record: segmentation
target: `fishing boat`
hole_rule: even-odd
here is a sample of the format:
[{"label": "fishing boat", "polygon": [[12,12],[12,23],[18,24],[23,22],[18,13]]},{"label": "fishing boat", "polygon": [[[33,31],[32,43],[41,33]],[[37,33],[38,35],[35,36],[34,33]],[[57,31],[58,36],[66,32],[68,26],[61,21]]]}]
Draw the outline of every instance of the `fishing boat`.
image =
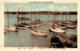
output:
[{"label": "fishing boat", "polygon": [[[66,30],[66,28],[67,28],[65,24],[62,23],[62,21],[58,21],[57,23],[53,23],[54,25],[59,27],[60,28],[64,30]],[[53,26],[53,25],[52,24],[52,26]]]},{"label": "fishing boat", "polygon": [[47,36],[47,32],[46,31],[36,30],[31,30],[31,32],[33,35],[40,36]]},{"label": "fishing boat", "polygon": [[22,17],[20,18],[21,17],[17,17],[17,18],[18,21],[22,21],[23,22],[19,23],[25,27],[26,26],[30,26],[29,23],[24,22],[30,20],[30,18],[27,18],[23,17],[23,13],[22,12]]},{"label": "fishing boat", "polygon": [[19,23],[19,21],[23,21],[24,19],[22,16],[20,19],[19,14],[19,4],[18,6],[17,17],[17,23],[14,25],[19,28],[20,27],[24,27],[24,25]]},{"label": "fishing boat", "polygon": [[[27,28],[30,28],[35,26],[36,25],[38,28],[41,24],[41,21],[39,20],[37,20],[34,22],[31,20],[31,23],[24,26]],[[31,18],[32,20],[32,12],[31,14]],[[37,23],[35,23],[35,22],[36,22]]]},{"label": "fishing boat", "polygon": [[64,30],[66,30],[67,29],[66,24],[61,23],[63,24],[59,25],[59,29],[60,28]]},{"label": "fishing boat", "polygon": [[52,26],[49,30],[56,33],[65,33],[65,30],[62,29],[58,27],[52,28]]},{"label": "fishing boat", "polygon": [[66,30],[67,27],[63,26],[62,27],[58,27],[64,30]]},{"label": "fishing boat", "polygon": [[74,29],[76,28],[76,26],[73,22],[72,20],[71,22],[71,11],[70,14],[70,21],[67,25],[67,28]]},{"label": "fishing boat", "polygon": [[[29,18],[23,17],[23,12],[21,13],[22,15],[20,18],[19,13],[19,7],[18,5],[17,17],[17,24],[15,24],[15,26],[20,27],[31,27],[30,24],[26,23],[25,21],[27,21],[31,19]],[[22,9],[24,8],[22,7],[21,7]]]},{"label": "fishing boat", "polygon": [[[62,22],[63,21],[56,21],[56,13],[55,15],[55,21],[54,21],[49,29],[50,32],[61,33],[65,33],[65,31],[66,27],[65,26],[61,26],[63,25]],[[61,12],[60,14],[62,14]]]},{"label": "fishing boat", "polygon": [[61,25],[56,24],[52,23],[54,24],[50,26],[53,26],[49,29],[52,33],[54,30],[58,31],[65,32],[66,28],[65,26],[61,24]]},{"label": "fishing boat", "polygon": [[[46,31],[38,30],[37,28],[38,24],[36,24],[36,15],[35,17],[35,29],[33,30],[31,30],[31,34],[37,36],[47,36],[47,32]],[[37,26],[36,27],[36,25],[37,25]]]},{"label": "fishing boat", "polygon": [[30,18],[25,18],[23,17],[19,18],[21,17],[17,17],[18,20],[30,20]]},{"label": "fishing boat", "polygon": [[31,23],[32,27],[36,26],[37,27],[44,25],[45,25],[42,21],[41,23],[40,17],[40,13],[39,15],[39,19],[35,20],[36,21]]},{"label": "fishing boat", "polygon": [[[62,21],[57,21],[56,23],[59,27],[60,28],[64,30],[66,30],[66,27],[67,29],[65,22],[64,24],[65,20],[64,22],[63,18],[62,16]],[[60,15],[63,15],[62,11],[61,13],[60,11]]]},{"label": "fishing boat", "polygon": [[5,32],[16,32],[17,30],[15,26],[11,27],[12,26],[8,27],[5,27]]},{"label": "fishing boat", "polygon": [[73,29],[76,28],[76,25],[69,23],[71,24],[67,24],[67,28]]},{"label": "fishing boat", "polygon": [[[9,15],[7,14],[8,21],[6,22],[8,22],[8,26],[5,26],[4,28],[4,32],[17,32],[17,29],[16,28],[18,27],[14,26],[9,26]],[[8,8],[7,11],[8,13]]]},{"label": "fishing boat", "polygon": [[[56,34],[56,33],[53,33],[54,36],[57,37],[60,41],[55,43],[55,40],[58,41],[58,40],[55,39],[55,40],[51,40],[52,42],[50,43],[52,46],[55,45],[59,47],[63,47],[64,46],[64,47],[71,47],[71,48],[76,47],[77,45],[75,40],[72,40],[70,39],[70,36],[67,36],[66,34]],[[71,46],[68,46],[70,44]],[[58,45],[61,45],[61,46],[58,46]],[[58,45],[57,45],[58,42]],[[61,43],[60,43],[61,42]],[[55,44],[54,43],[55,43]],[[67,44],[66,43],[67,43]],[[64,45],[63,45],[64,44]]]},{"label": "fishing boat", "polygon": [[36,21],[31,24],[38,27],[41,26],[42,22],[37,20]]}]

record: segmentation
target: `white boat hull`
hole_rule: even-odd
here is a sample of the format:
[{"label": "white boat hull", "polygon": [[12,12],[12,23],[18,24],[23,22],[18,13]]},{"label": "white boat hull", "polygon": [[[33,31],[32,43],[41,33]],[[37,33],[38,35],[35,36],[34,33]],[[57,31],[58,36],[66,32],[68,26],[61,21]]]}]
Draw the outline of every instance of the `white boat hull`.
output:
[{"label": "white boat hull", "polygon": [[35,32],[35,30],[31,30],[31,34],[33,35],[40,36],[47,36],[47,32],[45,31],[36,30]]},{"label": "white boat hull", "polygon": [[65,29],[67,28],[65,27],[58,27],[64,30]]},{"label": "white boat hull", "polygon": [[65,30],[59,29],[61,28],[56,29],[50,28],[51,31],[57,33],[65,33]]},{"label": "white boat hull", "polygon": [[5,27],[5,31],[3,32],[15,32],[16,31],[16,27]]},{"label": "white boat hull", "polygon": [[75,28],[77,26],[73,25],[67,25],[67,28]]}]

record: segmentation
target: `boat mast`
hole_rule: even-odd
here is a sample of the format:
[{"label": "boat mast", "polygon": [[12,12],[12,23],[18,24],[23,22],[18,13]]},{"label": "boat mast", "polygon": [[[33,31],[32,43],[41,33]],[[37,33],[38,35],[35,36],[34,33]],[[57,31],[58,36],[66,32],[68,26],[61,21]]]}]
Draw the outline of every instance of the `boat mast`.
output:
[{"label": "boat mast", "polygon": [[52,13],[53,17],[53,23],[54,21],[54,12]]},{"label": "boat mast", "polygon": [[[53,19],[54,19],[53,22],[56,21],[56,11],[54,7]],[[51,24],[54,25],[54,23]]]},{"label": "boat mast", "polygon": [[66,16],[64,15],[67,15],[63,13],[63,22],[64,22],[66,18],[65,19]]},{"label": "boat mast", "polygon": [[41,22],[40,16],[40,12],[38,13],[39,15],[39,19]]},{"label": "boat mast", "polygon": [[67,21],[67,17],[66,16],[68,16],[68,14],[67,12],[65,17],[66,17],[66,20],[64,21]]},{"label": "boat mast", "polygon": [[[54,22],[55,18],[54,20],[55,17],[54,14],[55,16],[55,11],[53,11],[52,16],[53,14],[53,22]],[[55,10],[55,8],[53,9]],[[53,23],[52,23],[52,24],[53,24]]]},{"label": "boat mast", "polygon": [[7,7],[7,18],[8,28],[9,26],[9,17],[8,12],[9,14],[8,9]]},{"label": "boat mast", "polygon": [[[23,17],[23,5],[21,5],[22,13],[22,19]],[[22,21],[25,23],[25,20]]]},{"label": "boat mast", "polygon": [[55,12],[55,22],[56,20],[56,8],[54,14]]},{"label": "boat mast", "polygon": [[31,12],[31,24],[32,22],[32,10]]},{"label": "boat mast", "polygon": [[49,21],[49,11],[48,13],[48,23]]},{"label": "boat mast", "polygon": [[71,8],[70,10],[70,22],[71,20]]},{"label": "boat mast", "polygon": [[63,21],[63,16],[64,16],[62,11],[61,16],[62,14],[62,23]]},{"label": "boat mast", "polygon": [[36,12],[35,14],[35,31],[36,29]]},{"label": "boat mast", "polygon": [[17,17],[17,26],[19,23],[18,19],[19,15],[19,4],[18,6]]}]

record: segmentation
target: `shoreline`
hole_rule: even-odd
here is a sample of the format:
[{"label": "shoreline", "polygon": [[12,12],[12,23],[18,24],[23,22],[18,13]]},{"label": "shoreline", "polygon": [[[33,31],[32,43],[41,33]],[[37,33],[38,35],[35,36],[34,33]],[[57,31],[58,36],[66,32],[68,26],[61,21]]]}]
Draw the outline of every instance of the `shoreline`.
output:
[{"label": "shoreline", "polygon": [[47,14],[60,15],[77,15],[77,11],[67,12],[60,12],[56,11],[58,12],[48,11],[17,11],[19,12],[15,11],[7,11],[9,12],[5,11],[4,10],[4,14],[18,14],[16,13],[23,14]]}]

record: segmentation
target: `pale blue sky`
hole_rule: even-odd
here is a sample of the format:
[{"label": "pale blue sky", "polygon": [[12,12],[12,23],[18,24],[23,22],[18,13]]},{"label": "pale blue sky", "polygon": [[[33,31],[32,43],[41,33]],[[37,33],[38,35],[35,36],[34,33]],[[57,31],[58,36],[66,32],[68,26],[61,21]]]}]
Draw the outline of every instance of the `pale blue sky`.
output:
[{"label": "pale blue sky", "polygon": [[75,3],[5,3],[5,12],[8,8],[8,11],[18,11],[18,7],[19,7],[19,11],[77,11],[77,4]]}]

